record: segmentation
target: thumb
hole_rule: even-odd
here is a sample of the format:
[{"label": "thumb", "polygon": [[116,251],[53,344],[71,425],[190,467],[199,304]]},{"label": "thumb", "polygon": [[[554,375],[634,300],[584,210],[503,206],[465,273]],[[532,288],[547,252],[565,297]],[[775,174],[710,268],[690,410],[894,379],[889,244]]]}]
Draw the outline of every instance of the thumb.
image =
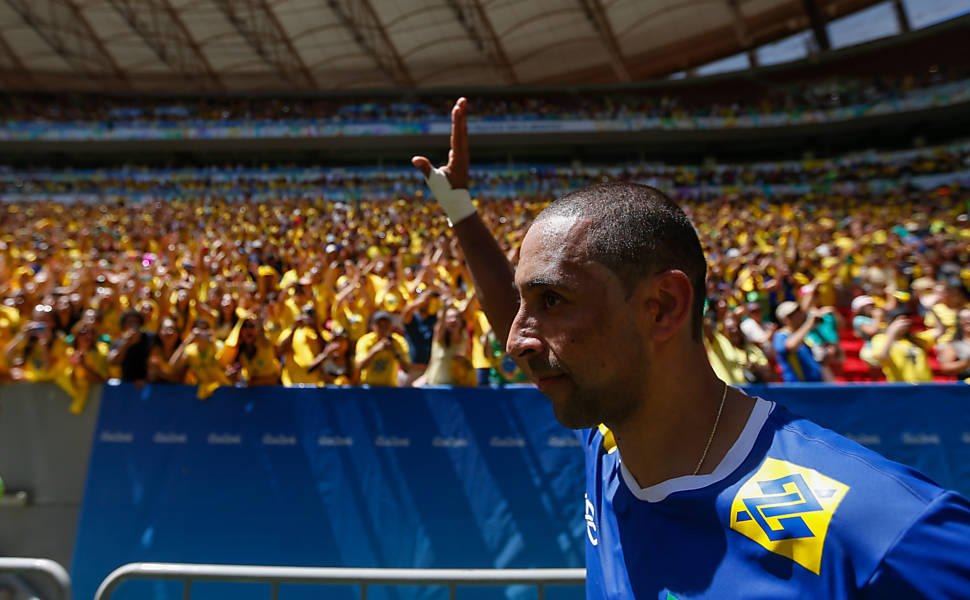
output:
[{"label": "thumb", "polygon": [[411,160],[412,164],[422,172],[425,177],[429,177],[432,171],[432,166],[430,161],[426,157],[420,156],[414,156]]}]

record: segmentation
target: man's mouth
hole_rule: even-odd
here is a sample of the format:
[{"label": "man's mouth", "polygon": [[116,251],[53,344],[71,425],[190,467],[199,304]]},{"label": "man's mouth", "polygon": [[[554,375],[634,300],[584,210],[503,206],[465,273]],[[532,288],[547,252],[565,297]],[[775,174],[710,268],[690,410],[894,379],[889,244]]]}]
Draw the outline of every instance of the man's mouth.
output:
[{"label": "man's mouth", "polygon": [[537,388],[541,391],[544,392],[554,387],[560,383],[566,380],[565,374],[560,372],[556,372],[552,373],[544,373],[540,375],[533,374]]}]

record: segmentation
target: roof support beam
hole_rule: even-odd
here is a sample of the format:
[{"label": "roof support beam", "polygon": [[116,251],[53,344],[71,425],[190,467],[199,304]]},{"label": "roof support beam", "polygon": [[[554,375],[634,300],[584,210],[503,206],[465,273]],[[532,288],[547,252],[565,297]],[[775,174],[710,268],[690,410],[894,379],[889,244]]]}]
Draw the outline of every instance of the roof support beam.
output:
[{"label": "roof support beam", "polygon": [[276,69],[282,79],[301,87],[318,88],[317,83],[270,7],[265,0],[213,0],[240,35],[259,57]]},{"label": "roof support beam", "polygon": [[739,0],[725,0],[728,8],[731,13],[734,30],[740,46],[745,49],[752,67],[758,67],[758,62],[757,54],[752,47],[752,43],[751,36],[741,10]]},{"label": "roof support beam", "polygon": [[188,80],[197,83],[203,88],[213,87],[220,90],[224,88],[219,78],[180,18],[168,0],[107,0],[129,25],[153,51],[159,59]]},{"label": "roof support beam", "polygon": [[402,58],[391,41],[386,29],[379,19],[375,10],[369,0],[327,0],[328,5],[359,46],[373,58],[384,75],[398,87],[411,88],[415,86],[414,81]]},{"label": "roof support beam", "polygon": [[[112,78],[122,82],[126,87],[130,87],[129,81],[112,56],[108,53],[102,40],[98,37],[73,0],[52,0],[42,3],[31,0],[6,0],[7,4],[62,58],[73,68],[96,80]],[[40,6],[47,7],[44,11],[40,11]]]},{"label": "roof support beam", "polygon": [[2,35],[0,35],[0,73],[0,78],[10,87],[20,87],[24,84],[32,84],[36,82],[33,76],[13,49]]},{"label": "roof support beam", "polygon": [[[648,79],[680,71],[737,53],[737,45],[732,27],[727,24],[718,28],[691,36],[642,52],[627,56],[627,66],[635,79]],[[784,2],[762,13],[750,15],[746,19],[754,47],[783,39],[802,29],[807,20],[801,2]],[[592,66],[553,75],[536,81],[536,85],[557,85],[580,79],[592,83],[609,83],[601,66]],[[835,19],[872,5],[874,0],[842,0],[837,4],[829,4],[829,19]]]},{"label": "roof support beam", "polygon": [[809,19],[811,27],[813,31],[815,40],[820,51],[829,51],[831,46],[823,15],[816,0],[803,0],[804,10]]},{"label": "roof support beam", "polygon": [[578,0],[585,15],[599,35],[609,57],[611,66],[617,78],[624,83],[632,80],[624,58],[603,6],[601,0]]},{"label": "roof support beam", "polygon": [[897,20],[899,24],[901,32],[906,33],[910,32],[912,28],[910,21],[905,8],[902,3],[902,0],[893,0],[893,6]]},{"label": "roof support beam", "polygon": [[506,85],[518,85],[518,79],[501,43],[492,26],[485,12],[480,0],[448,0],[449,5],[455,13],[457,19],[464,29],[473,43],[489,60],[492,66],[496,69]]}]

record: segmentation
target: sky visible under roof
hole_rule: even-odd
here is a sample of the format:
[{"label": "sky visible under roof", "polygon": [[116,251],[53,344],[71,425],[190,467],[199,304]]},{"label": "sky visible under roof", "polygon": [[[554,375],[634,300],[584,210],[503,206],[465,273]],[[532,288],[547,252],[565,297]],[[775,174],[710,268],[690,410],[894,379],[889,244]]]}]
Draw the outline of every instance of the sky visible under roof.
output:
[{"label": "sky visible under roof", "polygon": [[[832,48],[836,49],[898,34],[901,29],[891,1],[887,1],[829,23],[827,28]],[[965,14],[970,13],[970,0],[903,0],[903,4],[912,29],[924,28]],[[806,57],[815,44],[811,30],[801,32],[779,41],[757,48],[756,52],[760,65],[767,66],[797,60]],[[697,77],[745,69],[751,66],[748,55],[741,53],[699,67],[696,71]],[[675,79],[684,75],[676,74]]]}]

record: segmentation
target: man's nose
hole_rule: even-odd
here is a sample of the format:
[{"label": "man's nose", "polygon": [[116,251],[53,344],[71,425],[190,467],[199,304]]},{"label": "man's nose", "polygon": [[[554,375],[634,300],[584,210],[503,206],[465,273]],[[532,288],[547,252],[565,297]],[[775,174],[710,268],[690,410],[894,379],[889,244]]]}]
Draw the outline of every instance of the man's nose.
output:
[{"label": "man's nose", "polygon": [[543,350],[543,343],[537,333],[534,321],[525,314],[521,307],[511,325],[506,348],[507,354],[514,359],[526,358],[534,354],[540,354]]}]

